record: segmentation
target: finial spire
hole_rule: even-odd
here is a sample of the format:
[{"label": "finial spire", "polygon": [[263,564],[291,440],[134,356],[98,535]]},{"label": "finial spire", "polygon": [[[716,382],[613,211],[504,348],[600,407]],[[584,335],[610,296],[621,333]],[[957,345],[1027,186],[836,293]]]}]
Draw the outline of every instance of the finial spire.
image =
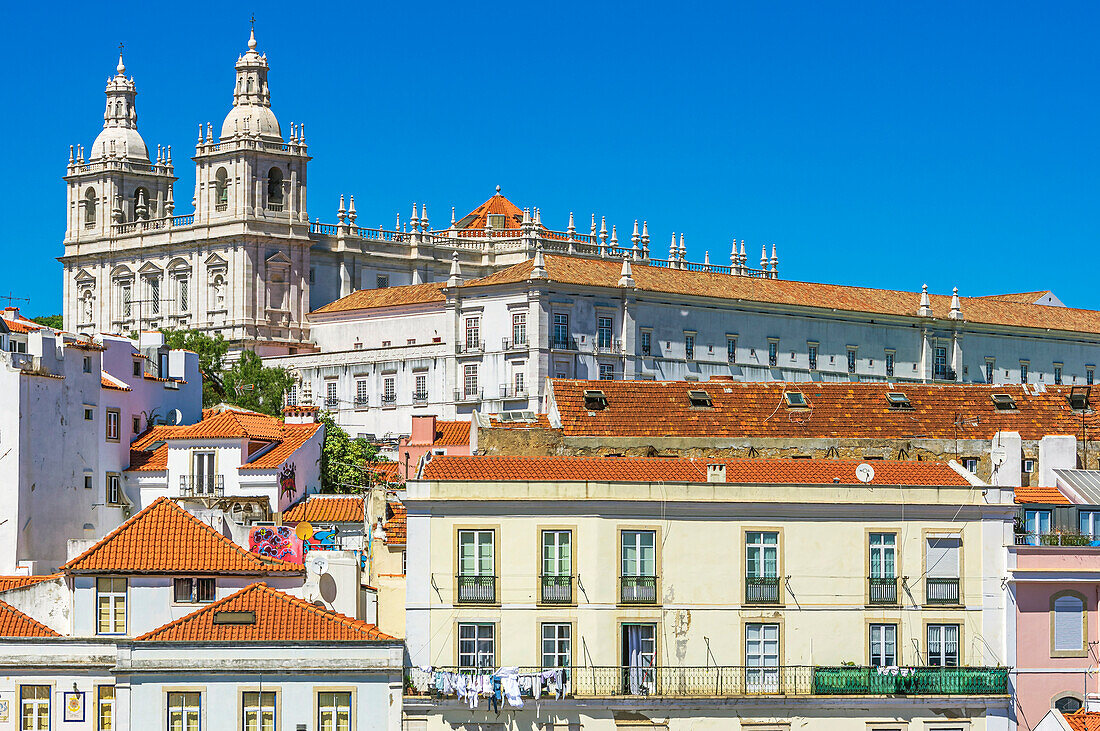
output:
[{"label": "finial spire", "polygon": [[497,195],[501,195],[501,187],[498,183],[495,187],[495,194]]},{"label": "finial spire", "polygon": [[617,283],[617,286],[622,287],[634,287],[635,283],[632,277],[632,269],[630,259],[624,255],[621,271],[621,276]]},{"label": "finial spire", "polygon": [[449,277],[447,284],[448,287],[455,287],[460,285],[462,281],[462,277],[459,259],[459,254],[457,250],[455,250],[452,255],[452,262]]},{"label": "finial spire", "polygon": [[923,317],[932,317],[932,310],[929,297],[927,284],[923,284],[918,311],[918,316]]},{"label": "finial spire", "polygon": [[962,319],[961,305],[957,287],[954,287],[951,303],[951,309],[949,313],[949,319]]},{"label": "finial spire", "polygon": [[118,75],[124,75],[126,68],[123,61],[123,54],[124,44],[120,42],[118,48],[119,46],[119,59],[116,68]]},{"label": "finial spire", "polygon": [[545,263],[541,241],[536,244],[534,259],[532,263],[532,268],[530,276],[531,279],[548,279],[548,274],[545,267]]},{"label": "finial spire", "polygon": [[248,47],[250,51],[255,51],[257,44],[254,31],[255,18],[253,13],[250,19],[250,38],[248,42]]}]

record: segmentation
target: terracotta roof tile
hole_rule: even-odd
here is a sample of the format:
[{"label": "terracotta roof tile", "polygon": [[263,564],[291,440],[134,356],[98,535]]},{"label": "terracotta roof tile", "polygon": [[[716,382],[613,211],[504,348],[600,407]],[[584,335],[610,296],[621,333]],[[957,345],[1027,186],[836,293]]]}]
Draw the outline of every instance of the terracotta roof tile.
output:
[{"label": "terracotta roof tile", "polygon": [[0,576],[0,592],[10,591],[9,590],[28,587],[40,583],[58,578],[61,574],[55,574],[51,575],[19,576]]},{"label": "terracotta roof tile", "polygon": [[301,565],[255,555],[239,546],[165,497],[161,497],[135,515],[83,553],[62,566],[62,571],[69,573],[220,574],[256,575],[302,573]]},{"label": "terracotta roof tile", "polygon": [[387,505],[390,516],[385,522],[383,526],[386,536],[385,540],[386,544],[397,545],[403,545],[406,543],[407,531],[407,512],[405,507],[400,501],[392,500]]},{"label": "terracotta roof tile", "polygon": [[293,523],[304,521],[323,523],[338,522],[363,523],[363,497],[354,495],[311,495],[307,499],[297,503],[286,512],[283,517],[284,522]]},{"label": "terracotta roof tile", "polygon": [[[839,483],[848,485],[861,484],[856,475],[856,468],[861,462],[856,460],[742,459],[698,460],[679,458],[567,457],[443,456],[431,460],[424,469],[424,479],[456,481],[538,481],[707,482],[707,464],[726,464],[726,482],[736,484],[784,484],[799,485]],[[895,461],[876,460],[873,464],[875,472],[872,485],[923,485],[968,486],[969,482],[947,464],[935,462]]]},{"label": "terracotta roof tile", "polygon": [[267,469],[276,469],[317,432],[321,425],[317,423],[310,424],[286,424],[281,427],[282,435],[277,445],[239,468],[240,471]]},{"label": "terracotta roof tile", "polygon": [[278,418],[251,412],[226,411],[221,413],[204,409],[204,419],[194,425],[182,426],[153,426],[137,438],[131,446],[129,471],[159,471],[167,468],[168,446],[163,445],[150,452],[148,448],[158,442],[179,439],[204,439],[245,438],[271,442],[275,445],[238,469],[242,471],[276,469],[317,432],[321,425],[317,423],[305,424],[286,424]]},{"label": "terracotta roof tile", "polygon": [[[1047,386],[1044,393],[1019,385],[957,385],[801,382],[738,382],[714,379],[704,382],[648,381],[589,381],[554,379],[551,385],[554,405],[560,417],[563,435],[573,437],[810,438],[874,438],[989,439],[1000,430],[1020,432],[1022,439],[1034,440],[1050,434],[1076,434],[1081,430],[1081,412],[1071,409],[1067,400],[1071,387]],[[585,408],[583,393],[590,388],[604,391],[608,407],[591,411]],[[796,410],[785,406],[784,391],[800,391],[813,408]],[[713,408],[691,407],[688,390],[705,390],[712,400]],[[892,409],[885,398],[888,392],[904,392],[913,408]],[[998,410],[990,396],[995,393],[1011,394],[1017,409]],[[1085,422],[1092,428],[1100,426],[1100,414],[1088,411]],[[955,431],[955,414],[967,416],[966,425]]]},{"label": "terracotta roof tile", "polygon": [[446,282],[431,283],[359,290],[315,310],[309,314],[339,312],[384,307],[431,303],[442,303],[446,300],[441,290],[446,286]]},{"label": "terracotta roof tile", "polygon": [[5,603],[0,602],[0,636],[5,638],[60,637],[61,635],[43,624]]},{"label": "terracotta roof tile", "polygon": [[[631,267],[636,290],[819,309],[869,313],[916,318],[921,293],[787,280],[737,276],[714,272],[681,270],[636,263]],[[963,319],[970,322],[1100,334],[1100,311],[1027,304],[1010,299],[983,297],[961,297]],[[617,290],[621,269],[621,261],[549,255],[544,257],[548,280],[562,284],[605,287]],[[485,277],[464,283],[463,288],[525,281],[530,278],[533,260],[527,260]],[[930,295],[934,317],[946,320],[950,311],[951,295]]]},{"label": "terracotta roof tile", "polygon": [[438,446],[464,446],[470,444],[470,435],[471,421],[436,421],[436,431],[433,445]]},{"label": "terracotta roof tile", "polygon": [[[254,583],[223,599],[139,637],[136,641],[181,642],[286,642],[309,641],[335,642],[364,641],[393,641],[394,638],[380,631],[375,625],[315,606],[301,599],[268,587],[262,583]],[[252,613],[254,621],[250,623],[215,623],[216,618],[223,612]]]},{"label": "terracotta roof tile", "polygon": [[1100,731],[1100,713],[1081,710],[1077,712],[1068,714],[1063,714],[1063,717],[1073,731]]},{"label": "terracotta roof tile", "polygon": [[10,319],[4,318],[4,323],[8,328],[10,332],[23,334],[41,330],[43,327],[27,320],[21,319]]},{"label": "terracotta roof tile", "polygon": [[1052,504],[1070,504],[1070,501],[1055,487],[1023,486],[1021,487],[1015,487],[1015,502],[1019,504],[1031,503]]},{"label": "terracotta roof tile", "polygon": [[242,438],[276,440],[282,438],[284,424],[281,419],[263,414],[244,411],[223,411],[189,426],[183,427],[169,434],[166,438],[173,439],[228,438]]},{"label": "terracotta roof tile", "polygon": [[498,192],[461,219],[457,223],[458,228],[466,230],[485,230],[488,215],[504,215],[507,220],[506,229],[518,229],[522,223],[523,211],[507,198]]},{"label": "terracotta roof tile", "polygon": [[403,482],[403,477],[400,473],[400,463],[396,462],[381,461],[373,463],[367,465],[367,469],[386,482],[391,483],[396,483]]},{"label": "terracotta roof tile", "polygon": [[104,372],[101,375],[101,387],[104,388],[122,391],[131,391],[132,389],[124,384],[124,383]]},{"label": "terracotta roof tile", "polygon": [[489,414],[490,427],[495,428],[518,429],[549,428],[550,425],[546,414],[536,414],[534,421],[511,420],[505,421],[500,421],[500,414]]}]

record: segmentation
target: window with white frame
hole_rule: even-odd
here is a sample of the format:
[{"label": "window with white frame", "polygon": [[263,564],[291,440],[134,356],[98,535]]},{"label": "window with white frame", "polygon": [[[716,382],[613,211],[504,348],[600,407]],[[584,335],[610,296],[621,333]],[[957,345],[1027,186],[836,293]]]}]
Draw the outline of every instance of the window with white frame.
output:
[{"label": "window with white frame", "polygon": [[599,380],[614,380],[614,364],[608,363],[599,363]]},{"label": "window with white frame", "polygon": [[351,731],[351,692],[318,692],[317,698],[318,718],[318,731]]},{"label": "window with white frame", "polygon": [[326,382],[325,387],[326,385],[325,407],[329,409],[333,409],[337,407],[338,403],[337,396],[337,383],[334,379]]},{"label": "window with white frame", "polygon": [[623,530],[621,534],[621,577],[656,577],[655,550],[655,530]]},{"label": "window with white frame", "polygon": [[383,378],[383,390],[382,397],[383,405],[393,405],[396,400],[395,376],[388,376]]},{"label": "window with white frame", "polygon": [[770,340],[768,346],[768,362],[769,366],[774,367],[777,365],[778,355],[778,347],[779,341],[777,340]]},{"label": "window with white frame", "polygon": [[114,731],[115,688],[114,685],[98,685],[96,691],[96,731]]},{"label": "window with white frame", "polygon": [[694,360],[695,350],[695,342],[696,336],[692,333],[688,333],[684,335],[685,349],[685,360]]},{"label": "window with white frame", "polygon": [[553,339],[553,343],[552,347],[566,350],[569,346],[570,338],[569,315],[566,313],[554,313],[553,318],[553,328],[552,333]]},{"label": "window with white frame", "polygon": [[191,488],[197,495],[214,495],[218,479],[215,470],[215,463],[216,453],[212,451],[203,450],[192,453],[192,465]]},{"label": "window with white frame", "polygon": [[296,384],[291,384],[286,392],[286,400],[288,406],[297,406],[297,400],[298,388]]},{"label": "window with white frame", "polygon": [[201,692],[168,692],[167,697],[167,726],[170,731],[201,731]]},{"label": "window with white frame", "polygon": [[612,348],[612,317],[597,317],[597,347],[601,350],[607,351]]},{"label": "window with white frame", "polygon": [[856,361],[857,351],[853,348],[847,348],[847,372],[853,375],[856,371]]},{"label": "window with white frame", "polygon": [[779,661],[780,627],[778,623],[754,623],[746,623],[745,647],[746,684],[752,693],[777,692],[779,684]]},{"label": "window with white frame", "polygon": [[416,373],[414,379],[415,384],[414,389],[414,400],[421,401],[426,401],[428,397],[427,377],[427,373]]},{"label": "window with white frame", "polygon": [[527,317],[526,313],[513,313],[512,320],[513,334],[513,346],[520,346],[526,345],[527,341],[526,326]]},{"label": "window with white frame", "polygon": [[467,317],[465,320],[465,346],[466,350],[477,350],[480,346],[480,317]]},{"label": "window with white frame", "polygon": [[97,635],[122,635],[126,633],[127,608],[127,579],[118,577],[96,578]]},{"label": "window with white frame", "polygon": [[276,731],[276,693],[272,691],[247,691],[242,693],[242,723],[243,731]]},{"label": "window with white frame", "polygon": [[1082,535],[1090,536],[1094,538],[1100,537],[1100,511],[1086,510],[1079,511],[1079,528]]},{"label": "window with white frame", "polygon": [[542,535],[542,575],[550,577],[570,577],[572,572],[572,533],[568,530],[543,530]]},{"label": "window with white frame", "polygon": [[120,435],[120,409],[106,409],[106,432],[105,437],[107,441],[119,441]]},{"label": "window with white frame", "polygon": [[727,363],[735,363],[737,358],[737,339],[733,337],[727,337]]},{"label": "window with white frame", "polygon": [[774,578],[778,576],[778,532],[767,532],[751,531],[746,533],[746,578]]},{"label": "window with white frame", "polygon": [[1063,368],[1063,364],[1059,363],[1055,363],[1053,367],[1053,377],[1055,385],[1062,385],[1063,377],[1062,378]]},{"label": "window with white frame", "polygon": [[995,358],[985,358],[985,383],[992,384],[994,380],[995,366]]},{"label": "window with white frame", "polygon": [[51,728],[50,705],[51,686],[45,685],[20,685],[20,711],[21,727],[24,731],[39,730],[46,730]]},{"label": "window with white frame", "polygon": [[807,348],[808,352],[808,368],[815,371],[818,367],[818,343],[810,343]]},{"label": "window with white frame", "polygon": [[927,629],[927,664],[932,667],[958,667],[959,661],[959,624],[928,624]]},{"label": "window with white frame", "polygon": [[216,580],[211,577],[187,577],[174,579],[174,602],[179,603],[209,603],[214,601],[216,597]]},{"label": "window with white frame", "polygon": [[897,624],[870,624],[869,629],[869,648],[870,666],[875,667],[890,667],[898,664],[896,638]]},{"label": "window with white frame", "polygon": [[979,460],[977,457],[964,457],[960,459],[963,467],[970,472],[976,474],[978,468]]},{"label": "window with white frame", "polygon": [[460,623],[458,627],[459,633],[459,644],[458,663],[460,668],[495,668],[495,626],[490,623]]},{"label": "window with white frame", "polygon": [[1020,380],[1021,384],[1025,384],[1029,382],[1029,361],[1021,360],[1020,363]]},{"label": "window with white frame", "polygon": [[640,333],[640,348],[642,356],[650,356],[652,353],[652,332],[648,330],[642,330]]},{"label": "window with white frame", "polygon": [[356,391],[355,404],[356,408],[364,408],[368,406],[369,399],[368,384],[368,380],[364,378],[356,379]]},{"label": "window with white frame", "polygon": [[1082,654],[1087,650],[1085,630],[1086,613],[1084,601],[1079,595],[1072,593],[1063,593],[1054,598],[1052,605],[1051,629],[1052,641],[1052,655],[1057,656],[1061,654],[1071,655]]},{"label": "window with white frame", "polygon": [[567,623],[544,623],[541,627],[541,652],[543,668],[567,667],[571,666],[571,625]]},{"label": "window with white frame", "polygon": [[514,392],[516,396],[520,396],[526,394],[525,381],[525,370],[526,364],[522,362],[513,365],[513,380]]},{"label": "window with white frame", "polygon": [[467,398],[476,398],[478,395],[478,369],[477,364],[468,364],[463,367],[463,395]]},{"label": "window with white frame", "polygon": [[896,533],[870,533],[869,538],[870,560],[870,578],[879,579],[896,579]]},{"label": "window with white frame", "polygon": [[464,577],[473,576],[494,576],[494,548],[495,534],[493,530],[461,530],[458,535],[459,549],[459,575]]},{"label": "window with white frame", "polygon": [[121,476],[119,473],[106,473],[105,502],[110,505],[118,505],[122,503]]},{"label": "window with white frame", "polygon": [[895,351],[886,351],[885,356],[885,363],[886,375],[890,377],[894,376],[895,366]]}]

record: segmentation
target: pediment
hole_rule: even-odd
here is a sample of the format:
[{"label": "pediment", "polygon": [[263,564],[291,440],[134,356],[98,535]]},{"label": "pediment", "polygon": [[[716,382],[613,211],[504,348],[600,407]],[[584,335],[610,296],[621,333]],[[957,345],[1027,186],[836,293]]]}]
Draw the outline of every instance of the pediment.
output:
[{"label": "pediment", "polygon": [[289,267],[293,262],[283,252],[277,252],[265,259],[265,263],[269,266],[285,266]]},{"label": "pediment", "polygon": [[219,267],[223,267],[227,266],[227,261],[216,253],[212,253],[205,259],[205,264],[208,268]]},{"label": "pediment", "polygon": [[111,270],[111,278],[133,278],[133,272],[127,265],[120,265]]},{"label": "pediment", "polygon": [[82,268],[75,276],[75,281],[79,283],[86,283],[90,282],[95,283],[96,277],[85,269]]},{"label": "pediment", "polygon": [[147,262],[138,270],[141,275],[152,275],[161,274],[163,270],[151,262]]},{"label": "pediment", "polygon": [[181,257],[176,257],[167,264],[167,269],[172,271],[189,270],[191,266],[189,261]]}]

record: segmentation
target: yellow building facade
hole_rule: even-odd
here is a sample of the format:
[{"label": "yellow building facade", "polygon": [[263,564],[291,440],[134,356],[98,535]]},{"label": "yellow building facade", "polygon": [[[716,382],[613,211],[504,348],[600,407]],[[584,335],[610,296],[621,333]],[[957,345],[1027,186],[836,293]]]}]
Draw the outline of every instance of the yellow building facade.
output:
[{"label": "yellow building facade", "polygon": [[977,731],[1009,728],[1004,628],[1004,536],[1012,534],[1012,493],[981,484],[946,463],[875,462],[871,480],[860,481],[856,462],[787,460],[706,462],[678,459],[438,457],[429,464],[422,480],[408,482],[407,646],[413,666],[439,673],[475,675],[513,667],[522,675],[562,666],[565,685],[553,697],[525,698],[522,710],[503,704],[498,713],[482,698],[473,709],[434,687],[408,687],[405,702],[406,729],[697,729],[915,731]]}]

